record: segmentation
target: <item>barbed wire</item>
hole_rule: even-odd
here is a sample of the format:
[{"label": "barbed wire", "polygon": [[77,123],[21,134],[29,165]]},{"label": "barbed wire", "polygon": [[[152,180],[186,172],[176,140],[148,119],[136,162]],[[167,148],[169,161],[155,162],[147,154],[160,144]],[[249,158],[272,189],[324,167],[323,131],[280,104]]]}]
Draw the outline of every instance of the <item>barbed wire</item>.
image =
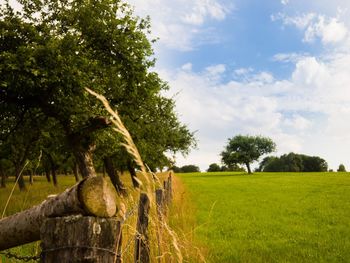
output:
[{"label": "barbed wire", "polygon": [[139,205],[137,204],[135,204],[132,208],[125,213],[125,215],[121,221],[121,224],[125,224],[123,223],[126,222],[130,217],[134,215],[134,214],[138,208]]}]

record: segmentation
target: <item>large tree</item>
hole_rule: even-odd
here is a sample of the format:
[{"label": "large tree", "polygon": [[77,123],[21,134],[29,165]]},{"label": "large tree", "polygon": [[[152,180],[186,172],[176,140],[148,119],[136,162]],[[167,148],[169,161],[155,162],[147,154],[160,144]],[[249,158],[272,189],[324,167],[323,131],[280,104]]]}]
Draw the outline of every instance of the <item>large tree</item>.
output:
[{"label": "large tree", "polygon": [[228,166],[236,164],[242,164],[246,165],[248,173],[251,174],[251,170],[250,165],[253,161],[257,161],[262,155],[275,151],[276,146],[274,142],[269,138],[264,137],[260,136],[248,136],[238,135],[229,139],[224,151],[221,154],[222,158],[222,162]]},{"label": "large tree", "polygon": [[[1,36],[0,41],[0,105],[6,105],[11,107],[2,107],[8,115],[19,116],[18,110],[25,112],[34,108],[57,124],[56,132],[62,132],[71,148],[83,177],[95,175],[92,155],[98,143],[98,139],[110,123],[101,104],[87,94],[84,87],[88,87],[105,96],[118,111],[134,136],[142,138],[141,134],[146,131],[141,126],[147,122],[147,107],[151,107],[160,97],[160,92],[168,87],[155,73],[150,70],[154,63],[153,53],[151,43],[148,39],[149,25],[148,19],[140,19],[132,14],[132,10],[125,2],[118,0],[80,0],[76,1],[62,0],[19,0],[22,6],[21,11],[16,11],[6,2],[1,6],[0,17]],[[185,126],[178,125],[176,129],[181,129],[181,136],[187,140],[178,140],[170,146],[171,150],[180,151],[189,148],[193,141],[193,136]],[[168,149],[166,140],[159,149],[155,150],[163,153]],[[171,139],[171,128],[167,122],[168,133],[161,133]],[[149,140],[143,150],[149,152]],[[153,128],[151,138],[155,137]],[[158,160],[156,156],[148,159]]]}]

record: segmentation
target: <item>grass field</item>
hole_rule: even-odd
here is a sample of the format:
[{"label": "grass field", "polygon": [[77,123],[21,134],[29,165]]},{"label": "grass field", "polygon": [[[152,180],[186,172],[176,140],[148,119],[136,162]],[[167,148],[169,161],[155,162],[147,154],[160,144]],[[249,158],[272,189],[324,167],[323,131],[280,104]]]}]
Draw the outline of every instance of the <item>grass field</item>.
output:
[{"label": "grass field", "polygon": [[[287,173],[259,173],[249,176],[244,174],[224,173],[198,173],[196,174],[178,174],[186,189],[186,194],[194,206],[196,225],[194,232],[194,241],[207,247],[206,262],[350,262],[350,174],[344,173],[313,173],[309,174]],[[194,215],[187,212],[190,222]]]}]

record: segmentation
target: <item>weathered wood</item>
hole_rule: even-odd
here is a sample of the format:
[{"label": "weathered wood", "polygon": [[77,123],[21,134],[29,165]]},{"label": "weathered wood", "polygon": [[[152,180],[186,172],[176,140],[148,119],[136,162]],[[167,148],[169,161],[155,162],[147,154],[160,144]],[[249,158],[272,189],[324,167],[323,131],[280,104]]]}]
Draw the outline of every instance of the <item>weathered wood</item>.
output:
[{"label": "weathered wood", "polygon": [[109,179],[101,177],[89,177],[59,195],[49,198],[42,203],[27,210],[5,218],[0,220],[0,250],[2,250],[27,243],[39,240],[40,236],[40,227],[47,217],[54,217],[81,213],[87,215],[93,215],[101,217],[111,217],[116,213],[117,207],[117,194],[114,187]]},{"label": "weathered wood", "polygon": [[157,213],[159,218],[162,219],[164,213],[165,213],[164,196],[164,190],[162,189],[156,189],[156,197]]},{"label": "weathered wood", "polygon": [[173,197],[172,182],[172,177],[173,176],[169,175],[168,180],[168,199],[169,205],[172,201]]},{"label": "weathered wood", "polygon": [[114,218],[106,218],[90,217],[79,215],[72,216],[51,218],[45,220],[40,230],[42,253],[41,259],[43,263],[68,263],[83,262],[108,263],[121,262],[120,256],[121,240],[121,223]]},{"label": "weathered wood", "polygon": [[137,234],[135,240],[135,254],[134,258],[136,263],[146,263],[150,262],[150,252],[148,232],[149,211],[150,207],[150,200],[146,193],[141,193],[139,203],[138,215],[137,228]]}]

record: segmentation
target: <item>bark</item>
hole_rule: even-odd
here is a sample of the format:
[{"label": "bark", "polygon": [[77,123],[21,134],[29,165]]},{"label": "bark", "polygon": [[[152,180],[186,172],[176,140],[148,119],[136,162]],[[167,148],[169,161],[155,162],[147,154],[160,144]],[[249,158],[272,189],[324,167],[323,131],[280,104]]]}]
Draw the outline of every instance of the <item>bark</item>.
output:
[{"label": "bark", "polygon": [[23,176],[22,169],[23,169],[23,165],[16,165],[15,170],[15,177],[17,181],[18,179],[18,184],[20,191],[25,191],[27,190]]},{"label": "bark", "polygon": [[89,149],[85,149],[87,150],[81,148],[79,149],[74,149],[74,154],[81,174],[83,178],[86,178],[92,176],[96,176],[96,172],[93,163],[93,148],[89,147]]},{"label": "bark", "polygon": [[0,220],[0,250],[7,249],[16,246],[35,241],[40,240],[40,227],[46,218],[60,216],[76,214],[92,215],[102,217],[110,217],[116,214],[117,206],[117,194],[113,185],[108,179],[101,177],[92,177],[82,181],[59,195],[49,198],[39,205],[24,211]]},{"label": "bark", "polygon": [[121,223],[114,218],[109,219],[103,218],[76,216],[67,216],[69,217],[52,218],[46,219],[41,229],[42,251],[41,262],[46,263],[90,262],[99,263],[108,263],[121,262],[121,258],[117,256],[121,249]]},{"label": "bark", "polygon": [[34,181],[33,175],[33,171],[29,171],[29,183],[32,185]]},{"label": "bark", "polygon": [[78,166],[76,162],[74,162],[73,172],[76,182],[79,182],[80,181],[78,169]]},{"label": "bark", "polygon": [[248,174],[252,174],[250,166],[250,164],[251,163],[247,162],[246,165],[248,173]]},{"label": "bark", "polygon": [[0,167],[1,184],[1,188],[6,188],[6,177],[5,172],[4,172],[2,167]]},{"label": "bark", "polygon": [[135,178],[137,178],[137,176],[135,170],[135,169],[132,164],[132,163],[131,159],[129,162],[128,160],[127,167],[131,177],[132,183],[134,187],[135,188],[139,188],[140,186],[138,182]]},{"label": "bark", "polygon": [[119,194],[123,196],[127,196],[127,192],[126,189],[124,185],[120,179],[119,175],[116,170],[115,165],[114,167],[113,161],[111,157],[105,157],[103,160],[105,169],[112,182],[116,189]]},{"label": "bark", "polygon": [[[46,156],[49,163],[50,168],[51,172],[52,179],[54,186],[57,186],[57,180],[56,171],[58,167],[55,162],[52,156],[49,152],[44,151],[44,153]],[[46,177],[48,178],[51,176],[47,177],[49,176]],[[48,179],[49,183],[51,180],[49,181]]]},{"label": "bark", "polygon": [[45,175],[48,182],[50,183],[51,181],[50,170],[48,166],[46,164],[44,167],[45,171]]}]

